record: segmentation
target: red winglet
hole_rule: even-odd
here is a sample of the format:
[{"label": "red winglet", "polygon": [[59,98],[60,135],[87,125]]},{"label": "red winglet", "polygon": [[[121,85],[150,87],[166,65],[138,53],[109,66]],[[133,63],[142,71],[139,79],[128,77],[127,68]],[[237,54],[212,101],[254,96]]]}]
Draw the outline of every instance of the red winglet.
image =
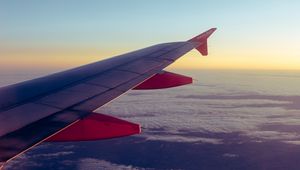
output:
[{"label": "red winglet", "polygon": [[195,47],[203,56],[207,56],[208,54],[207,40],[214,31],[216,31],[216,28],[212,28],[207,31],[187,41],[192,42],[196,42],[198,46],[196,47]]},{"label": "red winglet", "polygon": [[194,80],[190,77],[185,76],[178,74],[173,73],[165,71],[161,73],[159,73],[157,74],[152,77],[139,85],[132,90],[140,90],[155,89],[159,89],[175,87],[184,85],[189,84],[191,84],[193,81]]},{"label": "red winglet", "polygon": [[123,120],[110,116],[102,114],[95,113],[91,113],[90,115],[83,119],[75,123],[63,130],[46,140],[47,142],[51,142],[82,141],[97,140],[127,136],[140,133],[141,131],[140,125]]}]

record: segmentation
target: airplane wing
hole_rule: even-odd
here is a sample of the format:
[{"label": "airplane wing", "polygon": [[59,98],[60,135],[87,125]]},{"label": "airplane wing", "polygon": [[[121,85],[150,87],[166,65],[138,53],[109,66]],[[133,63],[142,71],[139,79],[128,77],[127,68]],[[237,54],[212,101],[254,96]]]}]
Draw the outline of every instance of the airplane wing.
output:
[{"label": "airplane wing", "polygon": [[140,133],[140,125],[106,115],[95,113],[92,111],[106,104],[131,89],[138,90],[167,88],[192,83],[192,78],[168,72],[162,70],[195,47],[202,55],[207,55],[207,38],[217,29],[213,28],[187,41],[160,44],[94,63],[44,77],[0,88],[0,162],[5,162],[24,152],[34,146],[42,142],[96,140],[130,135]]}]

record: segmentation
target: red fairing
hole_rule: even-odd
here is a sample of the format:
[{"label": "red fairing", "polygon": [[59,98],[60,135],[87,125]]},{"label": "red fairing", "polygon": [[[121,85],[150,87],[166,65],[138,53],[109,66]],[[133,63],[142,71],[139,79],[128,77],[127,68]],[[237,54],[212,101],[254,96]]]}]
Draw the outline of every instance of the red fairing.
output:
[{"label": "red fairing", "polygon": [[169,72],[165,71],[164,72],[157,74],[152,77],[134,88],[134,90],[139,90],[156,89],[160,89],[174,87],[175,87],[193,83],[193,79],[190,77],[185,76]]},{"label": "red fairing", "polygon": [[141,133],[140,125],[106,115],[95,113],[91,113],[90,115],[83,119],[75,123],[58,133],[46,140],[48,142],[57,142],[78,141],[84,141],[97,140],[113,138],[131,135]]}]

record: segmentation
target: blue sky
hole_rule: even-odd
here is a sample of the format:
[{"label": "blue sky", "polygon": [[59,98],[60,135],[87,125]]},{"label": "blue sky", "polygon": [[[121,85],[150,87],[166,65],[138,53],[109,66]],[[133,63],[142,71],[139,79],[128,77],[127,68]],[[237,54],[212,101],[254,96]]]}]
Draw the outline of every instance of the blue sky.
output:
[{"label": "blue sky", "polygon": [[[17,0],[1,0],[0,5],[0,18],[1,22],[0,43],[0,55],[6,65],[14,65],[15,61],[24,61],[23,65],[31,65],[25,61],[40,63],[45,66],[49,61],[53,65],[67,61],[62,59],[74,59],[74,66],[150,45],[163,42],[185,40],[211,27],[217,27],[218,31],[212,38],[210,45],[212,57],[205,60],[203,64],[208,63],[208,68],[255,68],[256,61],[260,67],[273,69],[279,67],[284,69],[300,67],[298,44],[300,44],[300,24],[298,20],[300,16],[300,2],[295,0],[283,1],[278,0],[228,1],[214,0],[210,1],[192,0],[183,1],[179,0],[154,0],[150,1],[130,0],[119,1],[115,0],[100,1],[94,0],[85,1],[57,0],[29,0],[25,1]],[[269,60],[275,60],[273,64],[268,64]],[[15,66],[21,68],[21,64]]]}]

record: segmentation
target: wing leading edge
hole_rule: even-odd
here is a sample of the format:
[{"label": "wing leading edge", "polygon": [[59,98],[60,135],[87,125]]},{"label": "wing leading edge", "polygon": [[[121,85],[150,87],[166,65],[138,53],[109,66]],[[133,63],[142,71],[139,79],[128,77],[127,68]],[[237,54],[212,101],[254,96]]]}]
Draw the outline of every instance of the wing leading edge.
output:
[{"label": "wing leading edge", "polygon": [[[81,140],[109,138],[139,133],[139,125],[107,116],[95,115],[94,110],[106,104],[131,89],[154,89],[172,87],[191,83],[191,78],[172,73],[166,72],[162,73],[163,69],[191,50],[195,48],[203,55],[207,55],[207,38],[217,29],[213,28],[187,41],[160,44],[94,63],[44,77],[0,88],[0,162],[5,162],[11,159],[17,155],[46,140],[50,141],[61,140],[72,139]],[[103,135],[94,133],[101,133],[101,130],[118,129],[123,122],[123,126],[134,128],[127,131],[111,131],[111,134],[102,132]],[[99,131],[94,131],[90,134],[82,128],[90,129],[90,126],[86,126],[87,122],[93,122],[92,124],[97,127]],[[81,130],[83,135],[72,136],[76,128]],[[112,126],[104,126],[100,123],[109,124]],[[69,138],[63,134],[71,135]]]}]

